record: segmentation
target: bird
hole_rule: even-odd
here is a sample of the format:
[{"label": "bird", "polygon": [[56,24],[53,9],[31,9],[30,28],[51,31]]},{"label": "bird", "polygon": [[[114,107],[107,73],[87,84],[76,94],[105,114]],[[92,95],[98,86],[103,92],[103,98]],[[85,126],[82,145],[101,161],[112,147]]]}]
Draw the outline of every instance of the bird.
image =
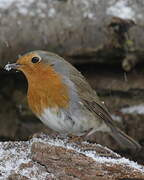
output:
[{"label": "bird", "polygon": [[130,149],[137,152],[141,149],[141,145],[132,138],[127,135],[116,126],[114,121],[108,109],[98,96],[96,92],[90,85],[83,75],[70,63],[60,56],[54,53],[46,51],[40,50],[34,50],[23,55],[19,57],[15,63],[9,63],[5,65],[5,69],[8,70],[15,69],[21,71],[25,76],[28,82],[27,98],[29,106],[33,113],[47,126],[53,130],[62,134],[71,134],[77,137],[87,137],[93,134],[98,131],[103,132],[107,132],[116,140],[120,147],[124,149]]}]

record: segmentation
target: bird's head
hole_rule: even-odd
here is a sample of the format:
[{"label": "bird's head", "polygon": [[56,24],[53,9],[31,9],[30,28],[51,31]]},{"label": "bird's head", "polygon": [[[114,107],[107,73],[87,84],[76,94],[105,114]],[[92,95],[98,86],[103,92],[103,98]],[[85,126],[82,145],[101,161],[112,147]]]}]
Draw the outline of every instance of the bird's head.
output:
[{"label": "bird's head", "polygon": [[66,61],[64,59],[57,55],[53,53],[48,52],[39,50],[35,51],[33,51],[25,54],[22,56],[20,56],[16,62],[17,63],[10,64],[8,63],[5,67],[6,70],[9,70],[14,69],[22,71],[28,79],[31,76],[38,75],[38,74],[43,72],[48,69],[52,69],[61,74],[65,74],[67,70],[66,66],[68,65]]}]

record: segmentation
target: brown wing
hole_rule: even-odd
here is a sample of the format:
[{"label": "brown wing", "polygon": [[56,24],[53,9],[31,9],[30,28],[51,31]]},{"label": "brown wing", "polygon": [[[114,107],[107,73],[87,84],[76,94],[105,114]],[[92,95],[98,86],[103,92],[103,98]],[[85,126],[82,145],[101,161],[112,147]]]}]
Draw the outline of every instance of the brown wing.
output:
[{"label": "brown wing", "polygon": [[102,103],[100,104],[95,101],[90,102],[92,101],[82,100],[84,101],[84,105],[92,112],[94,113],[102,120],[110,127],[113,129],[114,125],[114,123],[112,119],[110,114],[106,108]]},{"label": "brown wing", "polygon": [[114,122],[108,110],[104,104],[99,99],[99,98],[96,93],[91,87],[87,81],[85,79],[80,72],[77,71],[73,71],[73,73],[71,73],[70,79],[74,82],[76,87],[77,91],[78,94],[81,99],[82,102],[86,108],[98,117],[108,125],[109,127],[113,128],[114,126]]}]

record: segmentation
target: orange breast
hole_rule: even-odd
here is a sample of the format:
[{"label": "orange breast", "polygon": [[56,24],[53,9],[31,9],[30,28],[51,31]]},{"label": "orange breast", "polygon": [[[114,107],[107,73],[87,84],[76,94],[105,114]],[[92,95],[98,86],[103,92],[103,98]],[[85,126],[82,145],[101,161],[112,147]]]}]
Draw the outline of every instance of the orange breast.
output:
[{"label": "orange breast", "polygon": [[51,108],[55,107],[62,108],[67,108],[69,103],[69,95],[67,86],[62,82],[62,79],[60,75],[55,72],[53,68],[49,66],[48,68],[43,67],[45,68],[40,67],[37,69],[37,73],[29,75],[28,79],[28,101],[30,108],[31,106],[32,111],[38,115],[42,115],[41,114],[45,108]]}]

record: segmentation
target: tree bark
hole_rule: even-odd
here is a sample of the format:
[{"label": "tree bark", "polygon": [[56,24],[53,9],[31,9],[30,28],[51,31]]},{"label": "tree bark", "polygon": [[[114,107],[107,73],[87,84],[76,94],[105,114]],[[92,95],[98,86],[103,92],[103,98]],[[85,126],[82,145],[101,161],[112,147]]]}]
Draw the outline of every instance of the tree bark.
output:
[{"label": "tree bark", "polygon": [[82,143],[79,145],[76,143],[68,143],[67,140],[50,138],[50,137],[45,135],[41,136],[37,138],[36,137],[28,141],[24,141],[14,142],[10,141],[1,143],[1,161],[0,165],[1,173],[1,179],[16,180],[25,180],[38,179],[42,180],[44,179],[53,180],[57,179],[62,180],[68,179],[69,180],[76,180],[80,179],[85,180],[106,180],[104,179],[112,180],[125,179],[129,180],[144,179],[144,170],[143,166],[139,165],[134,162],[127,159],[102,146],[96,144]]}]

